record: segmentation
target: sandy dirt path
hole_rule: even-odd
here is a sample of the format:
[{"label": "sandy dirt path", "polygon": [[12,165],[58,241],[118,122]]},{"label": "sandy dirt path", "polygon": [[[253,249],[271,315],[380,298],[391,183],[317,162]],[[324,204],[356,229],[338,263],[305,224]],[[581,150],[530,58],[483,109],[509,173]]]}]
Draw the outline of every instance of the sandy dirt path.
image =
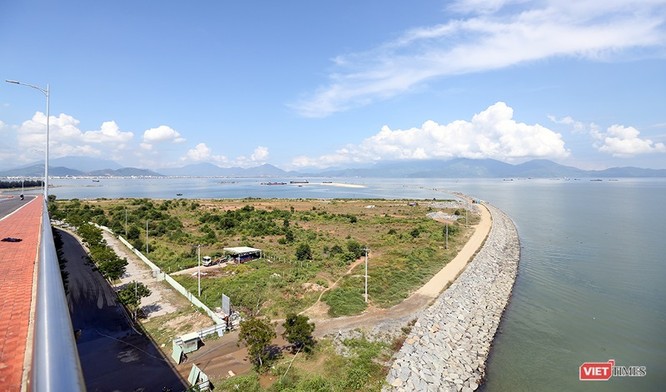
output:
[{"label": "sandy dirt path", "polygon": [[120,258],[126,258],[128,262],[125,274],[115,286],[117,288],[132,281],[137,281],[146,285],[151,291],[151,295],[147,297],[142,298],[141,303],[143,312],[146,316],[146,320],[162,315],[173,312],[177,310],[176,306],[169,301],[169,291],[158,283],[150,268],[114,236],[106,231],[102,230],[103,237],[109,247],[111,247]]}]

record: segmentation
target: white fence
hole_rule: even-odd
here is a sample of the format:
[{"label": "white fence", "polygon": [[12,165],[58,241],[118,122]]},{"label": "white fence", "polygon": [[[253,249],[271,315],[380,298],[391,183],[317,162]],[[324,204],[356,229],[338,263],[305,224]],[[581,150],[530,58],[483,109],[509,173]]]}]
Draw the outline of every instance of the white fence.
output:
[{"label": "white fence", "polygon": [[[226,322],[216,313],[211,310],[202,302],[198,298],[188,291],[179,283],[163,271],[153,263],[138,250],[131,245],[128,241],[121,236],[117,236],[122,243],[126,246],[149,267],[150,267],[154,275],[158,281],[164,280],[189,300],[194,305],[205,311],[218,326],[223,324],[226,328]],[[115,233],[107,227],[98,225],[99,228],[108,232],[115,236]]]}]

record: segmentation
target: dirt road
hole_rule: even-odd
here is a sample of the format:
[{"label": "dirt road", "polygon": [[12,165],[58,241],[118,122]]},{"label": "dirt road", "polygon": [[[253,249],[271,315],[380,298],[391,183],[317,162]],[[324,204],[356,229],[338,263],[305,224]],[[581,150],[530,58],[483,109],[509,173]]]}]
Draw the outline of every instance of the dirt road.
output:
[{"label": "dirt road", "polygon": [[126,258],[128,262],[125,273],[115,287],[122,286],[133,281],[137,281],[146,285],[151,291],[151,295],[141,299],[142,310],[148,319],[176,311],[177,307],[169,301],[168,289],[159,284],[150,269],[132,252],[114,236],[106,231],[102,230],[103,237],[109,247],[111,247],[120,258]]}]

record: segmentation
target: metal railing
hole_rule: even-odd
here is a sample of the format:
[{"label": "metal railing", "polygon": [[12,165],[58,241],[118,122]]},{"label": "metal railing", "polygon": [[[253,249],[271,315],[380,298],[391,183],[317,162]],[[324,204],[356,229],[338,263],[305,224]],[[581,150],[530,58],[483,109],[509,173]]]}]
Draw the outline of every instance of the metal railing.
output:
[{"label": "metal railing", "polygon": [[41,232],[40,251],[38,262],[38,274],[31,377],[30,390],[35,391],[82,391],[86,390],[70,317],[69,309],[62,280],[46,203],[44,202]]}]

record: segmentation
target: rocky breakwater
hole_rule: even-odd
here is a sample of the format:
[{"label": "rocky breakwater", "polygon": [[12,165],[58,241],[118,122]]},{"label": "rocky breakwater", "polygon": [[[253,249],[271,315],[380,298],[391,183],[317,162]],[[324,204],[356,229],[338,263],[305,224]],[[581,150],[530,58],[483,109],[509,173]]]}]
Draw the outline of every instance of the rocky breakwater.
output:
[{"label": "rocky breakwater", "polygon": [[517,231],[511,219],[499,209],[486,204],[490,211],[493,221],[491,230],[483,246],[464,271],[448,289],[444,291],[432,305],[421,313],[391,366],[384,391],[475,391],[482,382],[485,372],[485,363],[501,317],[510,297],[517,270],[520,253]]}]

